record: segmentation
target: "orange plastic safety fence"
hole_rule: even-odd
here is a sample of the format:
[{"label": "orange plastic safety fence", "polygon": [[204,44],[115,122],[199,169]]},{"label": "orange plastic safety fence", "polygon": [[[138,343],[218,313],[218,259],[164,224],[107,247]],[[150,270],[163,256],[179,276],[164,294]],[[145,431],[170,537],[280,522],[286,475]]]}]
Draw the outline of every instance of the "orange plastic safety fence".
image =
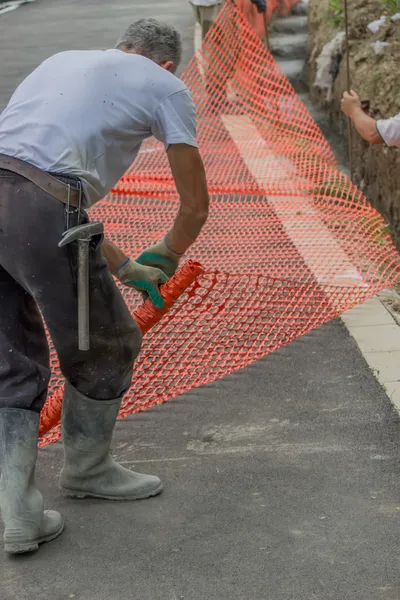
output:
[{"label": "orange plastic safety fence", "polygon": [[[214,380],[245,366],[322,324],[393,283],[400,274],[400,260],[381,218],[357,188],[336,168],[333,153],[304,105],[244,17],[231,3],[226,2],[199,53],[194,56],[183,76],[197,105],[199,146],[205,163],[211,197],[210,217],[200,238],[188,256],[204,264],[206,271],[147,336],[135,369],[133,385],[123,404],[121,417],[169,399],[188,389]],[[159,239],[172,223],[179,201],[162,144],[152,139],[145,143],[136,162],[109,197],[93,209],[93,218],[105,221],[108,237],[132,256],[138,255],[144,246]],[[127,288],[121,290],[132,313],[138,301],[137,294]],[[54,371],[53,390],[62,386],[56,355],[52,353]],[[59,432],[51,432],[41,443],[57,440]]]}]

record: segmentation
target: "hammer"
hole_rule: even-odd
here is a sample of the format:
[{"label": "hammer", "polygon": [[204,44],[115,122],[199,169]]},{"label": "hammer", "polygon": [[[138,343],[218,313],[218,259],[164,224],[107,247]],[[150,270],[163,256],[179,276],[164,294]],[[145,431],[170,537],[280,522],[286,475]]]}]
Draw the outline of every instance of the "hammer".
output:
[{"label": "hammer", "polygon": [[58,247],[63,247],[74,241],[78,241],[78,341],[78,346],[79,350],[86,351],[90,349],[89,326],[89,244],[93,236],[103,234],[104,228],[103,223],[99,222],[95,222],[76,226],[64,232],[62,238],[58,244]]}]

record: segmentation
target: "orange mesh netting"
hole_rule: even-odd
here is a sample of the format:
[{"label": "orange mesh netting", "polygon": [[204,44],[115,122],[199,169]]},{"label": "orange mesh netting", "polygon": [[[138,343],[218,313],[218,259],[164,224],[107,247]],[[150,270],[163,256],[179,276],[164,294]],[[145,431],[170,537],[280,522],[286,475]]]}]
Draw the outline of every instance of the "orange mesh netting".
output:
[{"label": "orange mesh netting", "polygon": [[[184,74],[184,80],[192,91],[198,114],[198,140],[207,171],[211,201],[210,217],[201,236],[188,256],[205,266],[205,271],[146,336],[141,354],[137,362],[132,388],[124,401],[121,417],[173,398],[184,391],[219,378],[243,367],[324,323],[394,282],[400,273],[400,261],[382,220],[357,188],[336,168],[333,153],[307,110],[254,31],[231,3],[225,3],[201,51],[194,56]],[[122,247],[131,256],[137,256],[145,246],[161,238],[172,223],[179,201],[162,145],[151,138],[143,146],[137,161],[109,197],[91,210],[93,219],[104,221],[109,238]],[[52,352],[53,392],[63,384],[56,355]],[[133,313],[140,300],[136,292],[124,287],[122,292]],[[58,438],[59,432],[56,427],[41,442],[45,444]]]}]

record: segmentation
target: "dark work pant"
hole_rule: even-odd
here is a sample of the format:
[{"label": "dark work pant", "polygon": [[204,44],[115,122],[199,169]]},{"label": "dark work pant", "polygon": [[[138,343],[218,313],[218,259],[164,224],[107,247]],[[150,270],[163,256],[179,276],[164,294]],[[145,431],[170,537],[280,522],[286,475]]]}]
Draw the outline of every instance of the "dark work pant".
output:
[{"label": "dark work pant", "polygon": [[[45,402],[50,375],[48,346],[42,319],[46,323],[58,355],[63,376],[77,389],[90,398],[101,400],[119,398],[130,386],[134,361],[140,350],[141,334],[107,268],[106,262],[101,253],[101,239],[94,240],[90,247],[90,351],[78,351],[77,310],[77,242],[62,248],[57,247],[66,226],[66,206],[53,198],[25,179],[8,171],[0,170],[0,407],[24,408],[39,412]],[[69,227],[89,221],[85,211],[71,210]]]}]

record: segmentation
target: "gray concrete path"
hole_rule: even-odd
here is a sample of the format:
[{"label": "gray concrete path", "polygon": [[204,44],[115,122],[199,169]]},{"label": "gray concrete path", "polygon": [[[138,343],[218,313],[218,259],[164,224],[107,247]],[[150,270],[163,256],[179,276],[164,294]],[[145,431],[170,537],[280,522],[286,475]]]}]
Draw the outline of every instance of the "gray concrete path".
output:
[{"label": "gray concrete path", "polygon": [[[336,320],[247,368],[216,383],[192,391],[161,406],[118,423],[114,447],[115,456],[129,467],[158,474],[165,481],[165,491],[159,498],[135,503],[110,503],[92,500],[79,501],[62,498],[56,485],[62,458],[62,448],[58,443],[39,452],[38,481],[49,505],[63,512],[68,525],[63,536],[29,557],[9,558],[0,555],[0,600],[315,600],[400,600],[400,542],[399,419],[341,322]],[[0,18],[1,82],[0,105],[4,105],[14,86],[41,60],[60,49],[109,47],[124,24],[145,14],[171,19],[184,35],[186,60],[190,57],[193,36],[191,10],[185,0],[137,4],[130,2],[39,0]]]}]

